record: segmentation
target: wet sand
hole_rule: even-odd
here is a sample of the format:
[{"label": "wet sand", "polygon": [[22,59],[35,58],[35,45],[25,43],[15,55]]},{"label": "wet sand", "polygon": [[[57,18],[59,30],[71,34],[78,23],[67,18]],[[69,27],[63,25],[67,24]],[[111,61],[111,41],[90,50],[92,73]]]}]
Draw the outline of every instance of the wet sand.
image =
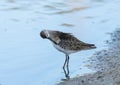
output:
[{"label": "wet sand", "polygon": [[106,40],[106,42],[107,48],[100,51],[96,52],[91,57],[88,62],[89,62],[88,68],[89,68],[96,71],[95,73],[87,74],[77,77],[69,79],[71,80],[61,82],[56,85],[120,85],[120,28],[117,28],[113,33],[109,33],[111,37],[110,40]]}]

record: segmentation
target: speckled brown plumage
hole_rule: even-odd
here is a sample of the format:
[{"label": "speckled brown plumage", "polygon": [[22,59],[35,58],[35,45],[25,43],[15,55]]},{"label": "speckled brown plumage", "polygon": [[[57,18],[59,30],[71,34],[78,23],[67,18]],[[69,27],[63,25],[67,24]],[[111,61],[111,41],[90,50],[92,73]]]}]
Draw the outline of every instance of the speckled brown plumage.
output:
[{"label": "speckled brown plumage", "polygon": [[64,49],[69,50],[80,51],[78,50],[90,49],[95,48],[95,45],[93,44],[88,44],[83,42],[79,40],[75,37],[69,33],[65,33],[56,31],[56,34],[57,32],[59,36],[58,36],[60,39],[61,41],[57,44]]}]

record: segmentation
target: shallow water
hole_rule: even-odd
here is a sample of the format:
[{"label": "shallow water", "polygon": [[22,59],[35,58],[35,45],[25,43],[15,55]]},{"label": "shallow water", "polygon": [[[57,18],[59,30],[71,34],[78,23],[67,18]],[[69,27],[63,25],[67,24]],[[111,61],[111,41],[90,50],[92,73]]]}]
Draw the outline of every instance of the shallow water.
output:
[{"label": "shallow water", "polygon": [[85,73],[94,72],[84,66],[87,64],[85,62],[94,52],[104,48],[105,47],[105,40],[109,38],[109,36],[107,33],[111,32],[116,28],[120,27],[119,21],[120,19],[120,10],[119,12],[120,5],[120,1],[118,0],[113,0],[115,1],[109,0],[33,0],[1,0],[0,3],[0,84],[3,85],[53,85],[58,82],[62,78],[64,78],[64,74],[62,68],[63,63],[65,58],[63,54],[57,51],[52,45],[50,41],[40,38],[39,33],[41,30],[46,29],[59,30],[61,31],[73,33],[77,38],[88,43],[94,43],[97,47],[97,49],[79,52],[71,55],[70,64],[70,72],[71,77],[73,77],[77,75],[82,75]]}]

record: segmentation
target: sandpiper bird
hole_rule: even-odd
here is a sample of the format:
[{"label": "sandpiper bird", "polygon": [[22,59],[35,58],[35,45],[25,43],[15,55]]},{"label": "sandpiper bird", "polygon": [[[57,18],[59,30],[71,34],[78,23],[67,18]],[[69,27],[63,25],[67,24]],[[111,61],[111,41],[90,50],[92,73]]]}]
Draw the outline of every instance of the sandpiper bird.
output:
[{"label": "sandpiper bird", "polygon": [[63,66],[63,70],[65,74],[66,79],[69,79],[70,78],[69,73],[69,56],[72,52],[73,53],[83,50],[92,49],[97,47],[93,44],[91,44],[85,43],[81,41],[75,37],[70,33],[66,33],[58,31],[50,30],[43,30],[40,32],[40,36],[45,39],[49,39],[53,44],[54,47],[61,52],[63,52],[66,56],[66,58]]}]

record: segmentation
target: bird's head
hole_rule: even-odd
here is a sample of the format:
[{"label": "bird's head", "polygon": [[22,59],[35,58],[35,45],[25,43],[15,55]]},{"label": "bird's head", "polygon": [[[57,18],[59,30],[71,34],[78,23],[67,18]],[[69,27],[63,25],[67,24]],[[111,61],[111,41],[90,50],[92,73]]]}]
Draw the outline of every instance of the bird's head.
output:
[{"label": "bird's head", "polygon": [[40,32],[40,36],[44,39],[48,39],[52,41],[52,42],[56,44],[60,42],[59,36],[59,32],[57,31],[47,30],[43,30]]},{"label": "bird's head", "polygon": [[51,37],[50,36],[48,30],[42,30],[40,33],[40,35],[43,39]]}]

